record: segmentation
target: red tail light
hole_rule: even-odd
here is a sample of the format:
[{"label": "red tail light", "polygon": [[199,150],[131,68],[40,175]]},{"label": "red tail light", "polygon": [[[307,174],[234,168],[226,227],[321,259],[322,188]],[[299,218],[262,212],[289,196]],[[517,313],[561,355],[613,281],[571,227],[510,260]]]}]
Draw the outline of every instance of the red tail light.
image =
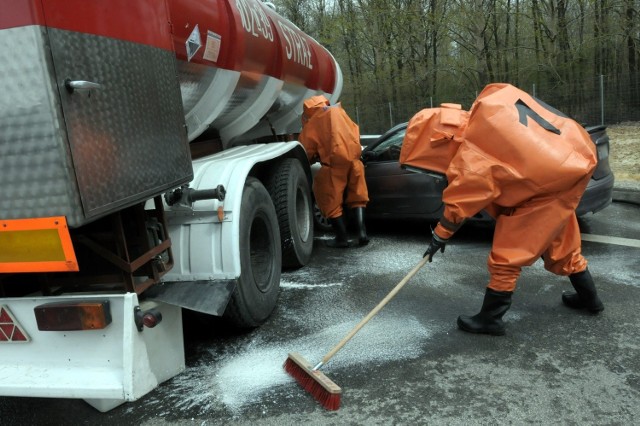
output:
[{"label": "red tail light", "polygon": [[34,308],[38,329],[42,331],[61,331],[84,330],[104,329],[112,322],[109,300],[98,302],[81,301],[75,302],[57,302],[40,305]]},{"label": "red tail light", "polygon": [[159,310],[154,308],[143,311],[139,306],[134,309],[134,318],[138,331],[143,331],[143,327],[152,328],[159,324],[162,320],[162,314]]}]

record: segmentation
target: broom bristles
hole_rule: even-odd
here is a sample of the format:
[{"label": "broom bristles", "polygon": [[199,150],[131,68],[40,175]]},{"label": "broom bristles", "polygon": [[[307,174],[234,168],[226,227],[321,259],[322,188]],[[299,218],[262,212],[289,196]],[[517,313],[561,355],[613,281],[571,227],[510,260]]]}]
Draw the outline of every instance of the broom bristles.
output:
[{"label": "broom bristles", "polygon": [[319,370],[313,370],[308,362],[300,355],[296,353],[290,353],[284,364],[284,368],[287,373],[294,378],[303,389],[309,393],[325,408],[329,410],[338,410],[340,405],[342,389],[338,386]]}]

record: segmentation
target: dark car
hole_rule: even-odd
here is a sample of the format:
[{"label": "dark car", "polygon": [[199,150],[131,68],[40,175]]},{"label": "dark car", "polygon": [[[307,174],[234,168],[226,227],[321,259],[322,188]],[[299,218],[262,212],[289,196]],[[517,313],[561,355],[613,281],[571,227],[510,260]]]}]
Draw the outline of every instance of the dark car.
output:
[{"label": "dark car", "polygon": [[[431,220],[439,219],[443,210],[442,193],[447,183],[443,176],[407,170],[401,167],[398,161],[407,126],[407,122],[395,126],[363,149],[362,158],[365,165],[365,174],[370,200],[366,210],[367,218],[378,219],[406,219],[415,218]],[[591,126],[586,128],[597,148],[598,164],[576,210],[577,216],[582,216],[602,210],[612,202],[614,176],[609,165],[609,140],[605,126]],[[330,229],[329,225],[316,208],[316,223],[320,229]],[[489,221],[493,220],[483,210],[472,219],[476,221]]]}]

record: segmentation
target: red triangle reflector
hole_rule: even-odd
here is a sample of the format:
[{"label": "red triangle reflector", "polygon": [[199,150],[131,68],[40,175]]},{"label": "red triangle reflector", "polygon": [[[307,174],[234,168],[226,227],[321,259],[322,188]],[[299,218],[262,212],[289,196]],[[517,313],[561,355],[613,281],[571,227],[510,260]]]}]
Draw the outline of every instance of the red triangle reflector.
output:
[{"label": "red triangle reflector", "polygon": [[4,334],[10,341],[13,334],[14,326],[13,324],[6,324],[0,323],[0,331],[3,335]]},{"label": "red triangle reflector", "polygon": [[17,327],[15,327],[12,339],[14,341],[26,341],[28,340],[21,330]]},{"label": "red triangle reflector", "polygon": [[0,306],[0,342],[27,342],[30,340],[26,332],[21,327],[10,312],[5,306]]},{"label": "red triangle reflector", "polygon": [[1,308],[0,311],[0,323],[12,323],[12,321],[8,313],[5,308]]}]

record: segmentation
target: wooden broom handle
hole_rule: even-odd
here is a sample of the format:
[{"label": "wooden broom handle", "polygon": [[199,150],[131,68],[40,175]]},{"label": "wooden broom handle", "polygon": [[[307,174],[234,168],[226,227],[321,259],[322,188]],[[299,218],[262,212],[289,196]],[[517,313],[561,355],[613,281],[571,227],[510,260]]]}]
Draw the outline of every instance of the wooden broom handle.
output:
[{"label": "wooden broom handle", "polygon": [[370,313],[366,316],[330,351],[322,359],[321,364],[326,364],[351,338],[374,316],[399,292],[402,288],[418,271],[422,267],[423,267],[428,260],[428,256],[422,259],[389,293]]}]

